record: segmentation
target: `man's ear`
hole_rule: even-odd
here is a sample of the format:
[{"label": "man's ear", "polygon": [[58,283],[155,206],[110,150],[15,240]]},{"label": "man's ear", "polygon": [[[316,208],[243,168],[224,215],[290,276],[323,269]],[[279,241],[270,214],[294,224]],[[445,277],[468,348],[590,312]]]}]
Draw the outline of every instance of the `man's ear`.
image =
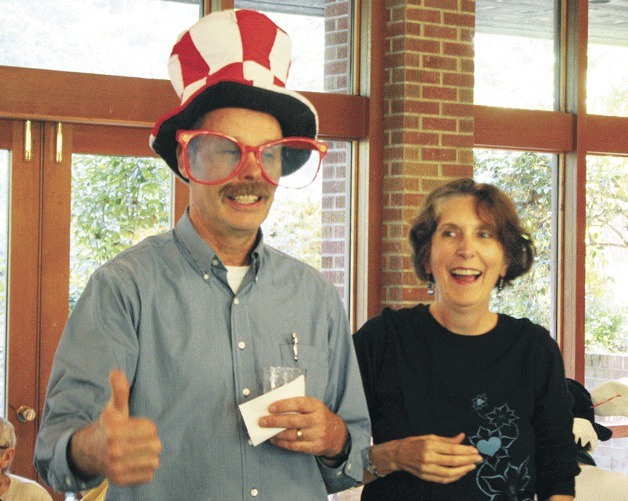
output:
[{"label": "man's ear", "polygon": [[183,150],[180,144],[177,144],[176,154],[178,171],[183,178],[189,180],[189,178],[185,169],[184,164],[183,154]]},{"label": "man's ear", "polygon": [[10,447],[10,448],[6,449],[4,456],[0,462],[0,471],[4,471],[12,462],[15,454],[15,449]]}]

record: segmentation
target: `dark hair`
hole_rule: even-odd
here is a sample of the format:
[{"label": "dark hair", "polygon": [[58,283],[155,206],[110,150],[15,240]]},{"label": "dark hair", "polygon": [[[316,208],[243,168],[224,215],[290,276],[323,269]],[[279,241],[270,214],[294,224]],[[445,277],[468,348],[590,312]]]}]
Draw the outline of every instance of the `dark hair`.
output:
[{"label": "dark hair", "polygon": [[464,178],[452,181],[433,190],[423,202],[409,232],[409,239],[413,250],[412,257],[413,265],[418,278],[424,281],[430,280],[425,267],[430,258],[431,241],[439,220],[444,203],[451,198],[470,195],[474,197],[479,217],[494,223],[497,229],[498,240],[502,244],[508,265],[504,281],[508,283],[530,270],[535,257],[535,247],[528,232],[522,227],[513,202],[503,191],[490,184],[477,183],[472,179]]}]

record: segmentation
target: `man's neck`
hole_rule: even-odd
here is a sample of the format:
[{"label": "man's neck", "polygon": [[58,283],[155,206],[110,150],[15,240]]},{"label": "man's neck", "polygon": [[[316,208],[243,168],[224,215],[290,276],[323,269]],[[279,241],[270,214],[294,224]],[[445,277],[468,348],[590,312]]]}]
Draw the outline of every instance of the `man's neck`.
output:
[{"label": "man's neck", "polygon": [[250,264],[250,254],[257,241],[259,230],[252,234],[243,232],[239,234],[235,232],[220,234],[208,231],[204,226],[195,223],[193,216],[190,219],[194,227],[201,237],[215,252],[225,266],[245,266]]}]

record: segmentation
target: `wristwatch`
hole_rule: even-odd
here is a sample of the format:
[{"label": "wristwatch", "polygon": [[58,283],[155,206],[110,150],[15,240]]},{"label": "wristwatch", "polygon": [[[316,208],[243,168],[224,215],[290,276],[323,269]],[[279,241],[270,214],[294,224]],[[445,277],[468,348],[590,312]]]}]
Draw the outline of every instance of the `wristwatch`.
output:
[{"label": "wristwatch", "polygon": [[367,455],[367,460],[366,471],[377,478],[382,478],[385,476],[378,473],[378,472],[374,465],[372,464],[370,454],[370,449]]}]

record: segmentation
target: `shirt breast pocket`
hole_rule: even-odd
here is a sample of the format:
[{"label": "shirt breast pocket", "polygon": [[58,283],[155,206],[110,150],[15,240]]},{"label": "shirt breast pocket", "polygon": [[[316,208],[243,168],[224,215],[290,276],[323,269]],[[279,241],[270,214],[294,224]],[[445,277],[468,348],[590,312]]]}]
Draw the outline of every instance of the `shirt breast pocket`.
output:
[{"label": "shirt breast pocket", "polygon": [[306,382],[306,395],[324,401],[325,392],[327,384],[329,371],[326,354],[312,346],[306,345],[299,343],[297,352],[298,358],[295,362],[295,354],[291,345],[280,345],[280,349],[282,365],[288,367],[298,367],[306,370],[305,378]]}]

